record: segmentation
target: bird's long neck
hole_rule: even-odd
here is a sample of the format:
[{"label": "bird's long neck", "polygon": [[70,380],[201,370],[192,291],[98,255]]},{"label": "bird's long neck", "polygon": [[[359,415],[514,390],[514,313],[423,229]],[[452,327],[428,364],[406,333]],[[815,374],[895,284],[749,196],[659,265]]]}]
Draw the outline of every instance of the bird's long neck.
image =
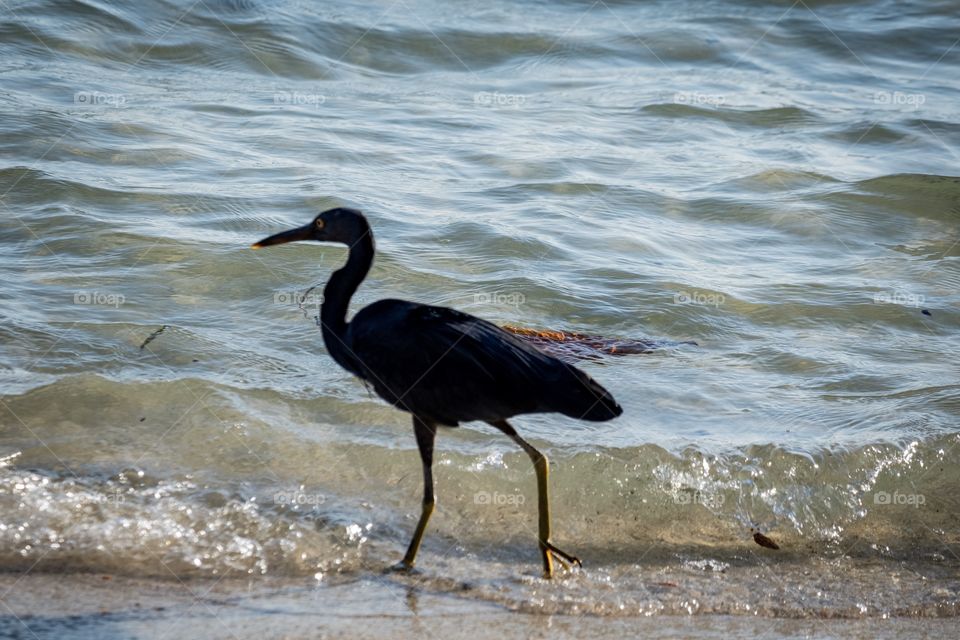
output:
[{"label": "bird's long neck", "polygon": [[348,306],[352,296],[369,271],[374,257],[374,242],[372,233],[367,227],[357,240],[350,244],[349,256],[345,266],[333,273],[325,287],[321,313],[322,329],[324,340],[331,353],[344,345],[343,339],[347,327],[346,316]]}]

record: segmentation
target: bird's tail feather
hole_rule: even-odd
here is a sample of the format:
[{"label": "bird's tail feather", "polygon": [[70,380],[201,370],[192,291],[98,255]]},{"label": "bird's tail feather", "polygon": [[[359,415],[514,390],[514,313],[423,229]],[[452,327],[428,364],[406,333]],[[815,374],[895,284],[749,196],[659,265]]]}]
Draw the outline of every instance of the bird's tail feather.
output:
[{"label": "bird's tail feather", "polygon": [[610,420],[622,414],[623,410],[611,394],[591,377],[578,369],[570,367],[570,371],[576,379],[576,383],[570,386],[572,390],[566,397],[561,399],[560,412],[570,417],[590,421],[605,421]]}]

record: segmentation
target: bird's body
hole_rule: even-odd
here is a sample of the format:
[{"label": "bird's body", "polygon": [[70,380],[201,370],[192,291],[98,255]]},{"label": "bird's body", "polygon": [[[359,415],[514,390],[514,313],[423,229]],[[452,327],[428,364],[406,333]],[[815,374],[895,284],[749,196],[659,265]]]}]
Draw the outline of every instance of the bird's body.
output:
[{"label": "bird's body", "polygon": [[445,426],[457,426],[459,422],[500,420],[526,413],[556,412],[582,419],[609,419],[612,397],[578,369],[542,352],[490,322],[452,309],[389,299],[371,304],[357,314],[346,330],[344,343],[357,357],[357,368],[353,372],[371,384],[379,396],[398,408]]},{"label": "bird's body", "polygon": [[546,458],[523,440],[505,420],[519,414],[553,412],[585,420],[610,420],[623,412],[612,396],[586,373],[545,353],[490,322],[453,309],[393,299],[380,300],[359,311],[349,323],[345,318],[350,298],[369,271],[374,255],[373,237],[365,217],[358,211],[342,208],[325,211],[308,226],[278,234],[253,245],[257,247],[298,240],[338,241],[351,247],[347,264],[332,275],[324,290],[321,319],[323,338],[329,354],[345,369],[369,383],[382,399],[414,416],[415,431],[424,466],[425,484],[424,512],[403,564],[412,566],[428,518],[433,509],[432,456],[436,425],[456,426],[461,422],[483,420],[501,429],[527,451],[537,468],[541,521],[540,543],[547,574],[552,573],[551,554],[580,562],[549,544],[549,514],[546,496]]}]

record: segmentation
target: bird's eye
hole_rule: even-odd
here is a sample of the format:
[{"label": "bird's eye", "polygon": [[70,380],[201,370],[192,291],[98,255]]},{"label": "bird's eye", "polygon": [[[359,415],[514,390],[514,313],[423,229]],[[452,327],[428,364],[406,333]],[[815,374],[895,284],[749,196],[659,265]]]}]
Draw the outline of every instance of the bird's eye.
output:
[{"label": "bird's eye", "polygon": [[323,220],[319,218],[317,218],[315,222],[316,228],[320,229],[324,228],[325,224]]}]

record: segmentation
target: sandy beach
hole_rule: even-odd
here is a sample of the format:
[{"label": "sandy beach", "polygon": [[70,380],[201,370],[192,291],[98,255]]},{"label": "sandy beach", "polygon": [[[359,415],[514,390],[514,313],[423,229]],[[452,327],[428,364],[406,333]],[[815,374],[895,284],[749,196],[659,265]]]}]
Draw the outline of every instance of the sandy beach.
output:
[{"label": "sandy beach", "polygon": [[[526,600],[513,599],[503,586],[466,582],[418,571],[411,575],[388,572],[366,572],[313,579],[250,578],[198,579],[151,579],[95,574],[0,574],[0,638],[218,638],[238,640],[249,638],[554,638],[731,638],[854,638],[949,637],[956,629],[958,579],[930,576],[926,606],[912,606],[905,590],[902,610],[880,612],[861,604],[866,598],[857,583],[870,569],[834,564],[837,575],[793,576],[790,585],[772,580],[763,566],[747,567],[694,580],[684,571],[662,569],[648,573],[648,598],[642,611],[626,607],[583,610],[576,603],[577,575],[546,582],[528,574],[516,579],[528,588]],[[812,609],[804,604],[806,600],[843,601],[842,591],[855,596],[861,605]],[[722,607],[724,598],[736,598],[736,614]],[[903,576],[891,576],[888,589],[900,589]],[[727,582],[706,596],[705,582]],[[878,590],[875,596],[895,602],[895,595]],[[754,604],[747,604],[741,590],[754,593]],[[927,579],[911,571],[918,583]]]},{"label": "sandy beach", "polygon": [[3,613],[0,617],[0,638],[69,638],[107,640],[126,638],[203,638],[230,640],[262,638],[431,638],[480,640],[506,638],[662,638],[854,638],[877,639],[951,637],[956,631],[956,619],[866,618],[862,619],[786,618],[749,615],[672,615],[648,616],[542,615],[512,611],[495,604],[484,604],[462,597],[455,591],[423,589],[388,578],[371,577],[318,586],[296,581],[176,581],[136,579],[98,575],[29,575],[0,575]]}]

